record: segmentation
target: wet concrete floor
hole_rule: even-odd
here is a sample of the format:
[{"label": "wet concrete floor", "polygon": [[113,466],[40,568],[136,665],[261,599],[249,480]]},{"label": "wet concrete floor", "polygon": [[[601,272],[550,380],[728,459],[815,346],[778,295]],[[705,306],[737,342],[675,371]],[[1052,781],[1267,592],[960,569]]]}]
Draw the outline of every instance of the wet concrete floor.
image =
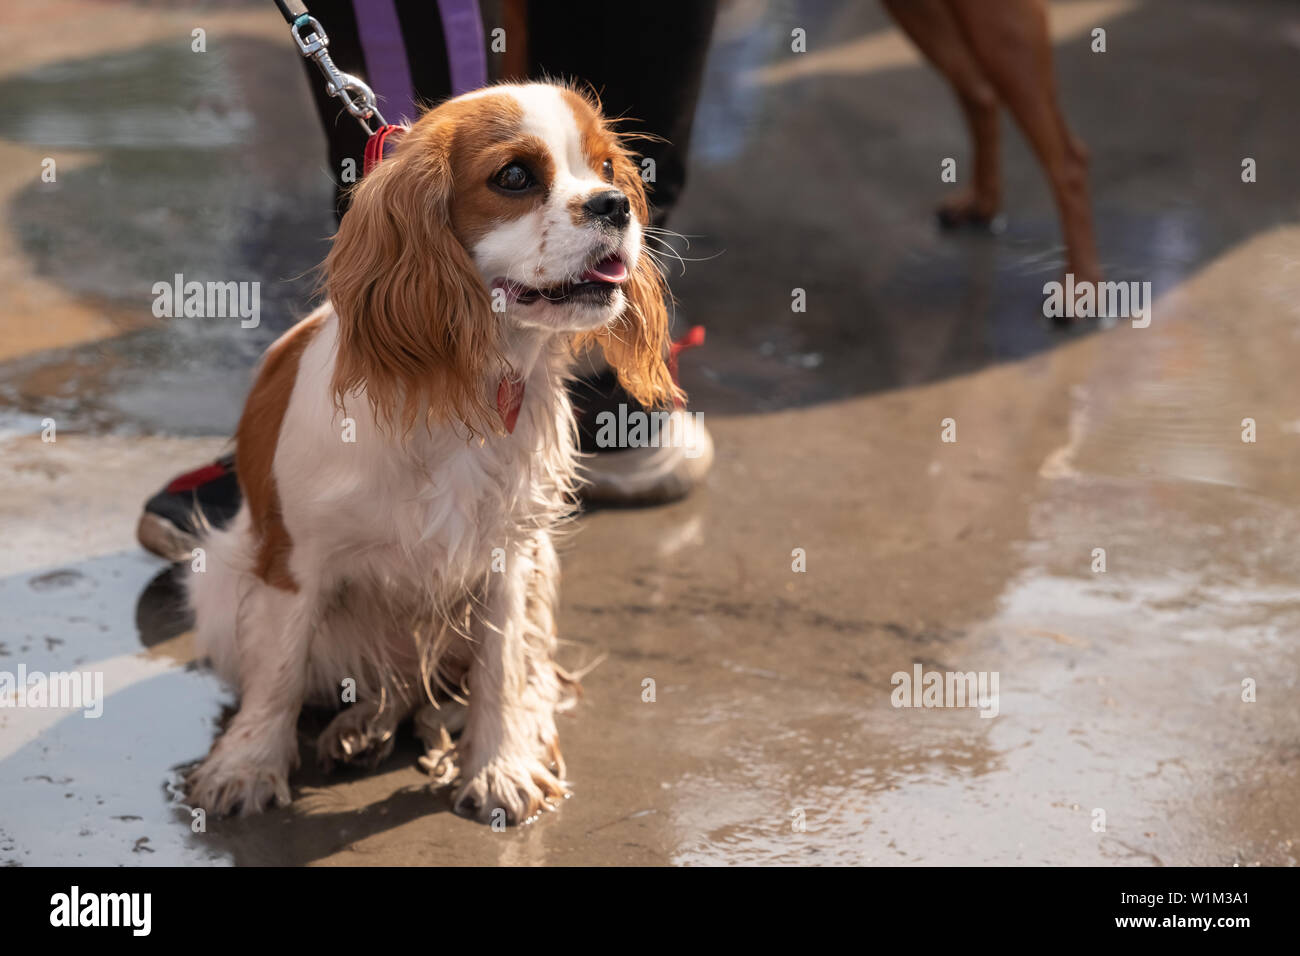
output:
[{"label": "wet concrete floor", "polygon": [[[1048,191],[1018,134],[1006,136],[1007,230],[1002,236],[940,235],[931,224],[941,157],[968,155],[952,97],[872,4],[732,3],[720,22],[696,135],[690,187],[671,225],[692,238],[686,274],[673,278],[681,323],[705,323],[709,342],[683,359],[684,382],[719,446],[708,487],[674,507],[591,512],[565,547],[561,628],[567,664],[604,660],[585,678],[585,701],[560,727],[575,796],[534,825],[501,833],[451,815],[446,792],[429,792],[409,739],[375,773],[314,771],[309,717],[292,807],[196,832],[170,792],[178,769],[204,755],[231,695],[195,664],[167,568],[133,543],[140,502],[170,476],[222,450],[258,352],[304,308],[309,278],[331,228],[329,188],[305,85],[276,17],[261,2],[189,10],[80,0],[14,0],[0,40],[0,671],[102,671],[108,696],[99,720],[53,710],[0,709],[0,864],[229,864],[1283,864],[1300,856],[1300,705],[1296,704],[1300,437],[1300,205],[1293,82],[1300,65],[1300,8],[1267,0],[1080,0],[1052,4],[1058,73],[1069,118],[1090,147],[1099,244],[1109,278],[1153,282],[1152,326],[1060,334],[1041,319],[1042,286],[1062,270],[1058,231]],[[264,323],[153,319],[151,285],[176,273],[262,281]],[[894,708],[892,674],[923,670],[998,672],[998,710]],[[792,26],[808,30],[806,60],[785,52]],[[190,30],[207,25],[209,53],[189,53]],[[1109,53],[1088,51],[1093,26],[1108,30]],[[1258,160],[1258,183],[1240,182],[1242,157]],[[41,183],[42,158],[57,160],[58,182]],[[794,287],[807,290],[807,312],[789,310]],[[942,419],[956,419],[957,442],[941,442]],[[57,442],[39,440],[45,418],[56,420]]]}]

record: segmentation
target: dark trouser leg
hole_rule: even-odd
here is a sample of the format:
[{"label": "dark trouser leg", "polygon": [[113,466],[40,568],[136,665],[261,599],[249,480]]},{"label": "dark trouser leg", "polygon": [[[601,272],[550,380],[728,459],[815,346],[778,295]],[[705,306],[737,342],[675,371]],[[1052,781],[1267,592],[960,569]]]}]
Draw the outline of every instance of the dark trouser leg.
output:
[{"label": "dark trouser leg", "polygon": [[590,83],[601,99],[606,116],[628,118],[620,129],[653,134],[665,141],[638,141],[633,147],[656,164],[652,195],[654,225],[663,225],[684,187],[690,134],[716,11],[716,0],[679,0],[657,3],[649,10],[638,5],[578,0],[563,2],[532,0],[528,5],[530,75],[572,79]]},{"label": "dark trouser leg", "polygon": [[[425,106],[437,103],[448,96],[450,87],[446,49],[436,0],[397,0],[396,7],[405,54],[405,65],[417,103]],[[335,183],[337,217],[341,218],[347,207],[349,183],[342,179],[345,162],[351,159],[355,177],[360,178],[367,135],[358,122],[346,110],[339,99],[327,95],[323,77],[314,63],[304,60],[310,88],[328,144],[330,173]],[[358,19],[367,14],[367,4],[352,0],[311,0],[310,9],[329,35],[331,56],[340,71],[355,74],[373,86],[372,70],[368,69]],[[375,89],[380,98],[380,110],[391,123],[410,111],[409,104],[384,101],[389,94],[382,89]],[[402,69],[402,64],[385,62],[385,69]]]}]

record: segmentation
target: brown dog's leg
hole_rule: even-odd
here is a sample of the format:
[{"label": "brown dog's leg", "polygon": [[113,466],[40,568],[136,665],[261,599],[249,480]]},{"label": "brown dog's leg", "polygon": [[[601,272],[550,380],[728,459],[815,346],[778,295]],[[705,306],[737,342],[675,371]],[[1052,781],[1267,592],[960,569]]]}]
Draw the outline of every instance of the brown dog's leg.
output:
[{"label": "brown dog's leg", "polygon": [[936,69],[949,81],[958,99],[968,124],[974,151],[974,173],[971,185],[944,201],[937,212],[943,226],[953,227],[968,223],[987,224],[999,213],[1001,202],[999,101],[993,85],[984,74],[962,31],[960,24],[945,0],[883,0],[883,4],[895,21]]},{"label": "brown dog's leg", "polygon": [[1070,133],[1059,105],[1052,65],[1052,55],[1046,8],[1044,0],[1000,0],[996,4],[983,0],[947,0],[985,74],[1020,125],[1048,175],[1060,213],[1068,258],[1067,269],[1079,280],[1098,281],[1101,273],[1095,246],[1088,183],[1086,147]]}]

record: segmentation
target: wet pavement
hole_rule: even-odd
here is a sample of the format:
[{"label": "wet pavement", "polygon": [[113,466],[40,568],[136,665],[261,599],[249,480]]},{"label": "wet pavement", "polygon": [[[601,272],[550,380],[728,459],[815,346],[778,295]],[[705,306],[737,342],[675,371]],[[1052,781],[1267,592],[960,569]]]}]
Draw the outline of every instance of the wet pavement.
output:
[{"label": "wet pavement", "polygon": [[[687,194],[671,225],[692,239],[685,274],[673,278],[681,323],[705,323],[709,342],[683,359],[684,383],[715,436],[719,457],[706,489],[674,507],[591,512],[565,547],[560,627],[566,664],[594,663],[580,707],[560,725],[575,796],[534,824],[502,834],[450,814],[446,792],[429,792],[409,739],[374,773],[313,770],[309,714],[293,806],[248,821],[212,821],[200,834],[170,794],[177,769],[204,755],[231,695],[195,664],[168,569],[133,543],[140,502],[174,473],[221,451],[259,350],[300,313],[331,224],[323,145],[295,57],[264,4],[222,4],[197,13],[115,3],[16,1],[0,40],[0,671],[102,671],[108,696],[98,720],[54,710],[0,709],[0,864],[350,863],[1295,864],[1300,851],[1300,707],[1297,703],[1300,425],[1300,187],[1292,91],[1300,62],[1300,8],[1262,0],[1081,0],[1052,5],[1057,65],[1067,115],[1090,147],[1099,245],[1109,278],[1153,282],[1152,326],[1060,334],[1042,319],[1042,286],[1062,269],[1059,235],[1047,188],[1018,134],[1006,136],[1007,230],[1002,236],[940,235],[932,226],[941,157],[968,155],[956,105],[874,5],[737,2],[725,10],[712,56]],[[174,275],[262,281],[263,324],[152,318],[152,285]],[[998,714],[891,706],[892,674],[923,670],[998,672]],[[794,25],[808,30],[809,52],[795,66],[785,41]],[[210,23],[208,54],[189,53],[189,30]],[[1108,30],[1109,53],[1088,51],[1092,26]],[[1259,182],[1241,183],[1242,157],[1258,160]],[[39,180],[45,156],[58,161],[57,183]],[[793,288],[807,291],[807,312],[790,311]],[[943,419],[956,420],[957,442],[941,442]],[[57,442],[40,441],[44,419],[56,420]]]}]

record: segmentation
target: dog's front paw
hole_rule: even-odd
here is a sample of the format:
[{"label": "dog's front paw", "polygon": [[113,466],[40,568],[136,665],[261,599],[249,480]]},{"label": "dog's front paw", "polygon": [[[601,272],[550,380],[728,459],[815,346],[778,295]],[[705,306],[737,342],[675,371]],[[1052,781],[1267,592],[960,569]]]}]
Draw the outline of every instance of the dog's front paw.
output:
[{"label": "dog's front paw", "polygon": [[453,804],[455,811],[487,823],[504,822],[512,826],[528,822],[544,809],[555,810],[557,802],[568,795],[567,785],[540,760],[532,757],[497,757],[466,775]]},{"label": "dog's front paw", "polygon": [[187,783],[189,805],[219,817],[232,815],[237,809],[241,816],[249,816],[265,809],[273,802],[279,806],[287,806],[291,801],[287,767],[268,765],[241,758],[234,754],[215,751],[203,763],[190,774]]},{"label": "dog's front paw", "polygon": [[385,709],[374,703],[362,702],[353,705],[336,716],[318,738],[316,748],[319,762],[326,771],[331,770],[335,762],[345,763],[362,762],[372,770],[392,753],[401,716],[393,706]]},{"label": "dog's front paw", "polygon": [[451,699],[436,706],[429,704],[417,711],[414,721],[415,732],[425,745],[425,754],[418,758],[418,764],[430,777],[433,784],[439,786],[449,784],[459,776],[459,752],[451,737],[464,729],[467,717],[467,707],[462,703]]}]

